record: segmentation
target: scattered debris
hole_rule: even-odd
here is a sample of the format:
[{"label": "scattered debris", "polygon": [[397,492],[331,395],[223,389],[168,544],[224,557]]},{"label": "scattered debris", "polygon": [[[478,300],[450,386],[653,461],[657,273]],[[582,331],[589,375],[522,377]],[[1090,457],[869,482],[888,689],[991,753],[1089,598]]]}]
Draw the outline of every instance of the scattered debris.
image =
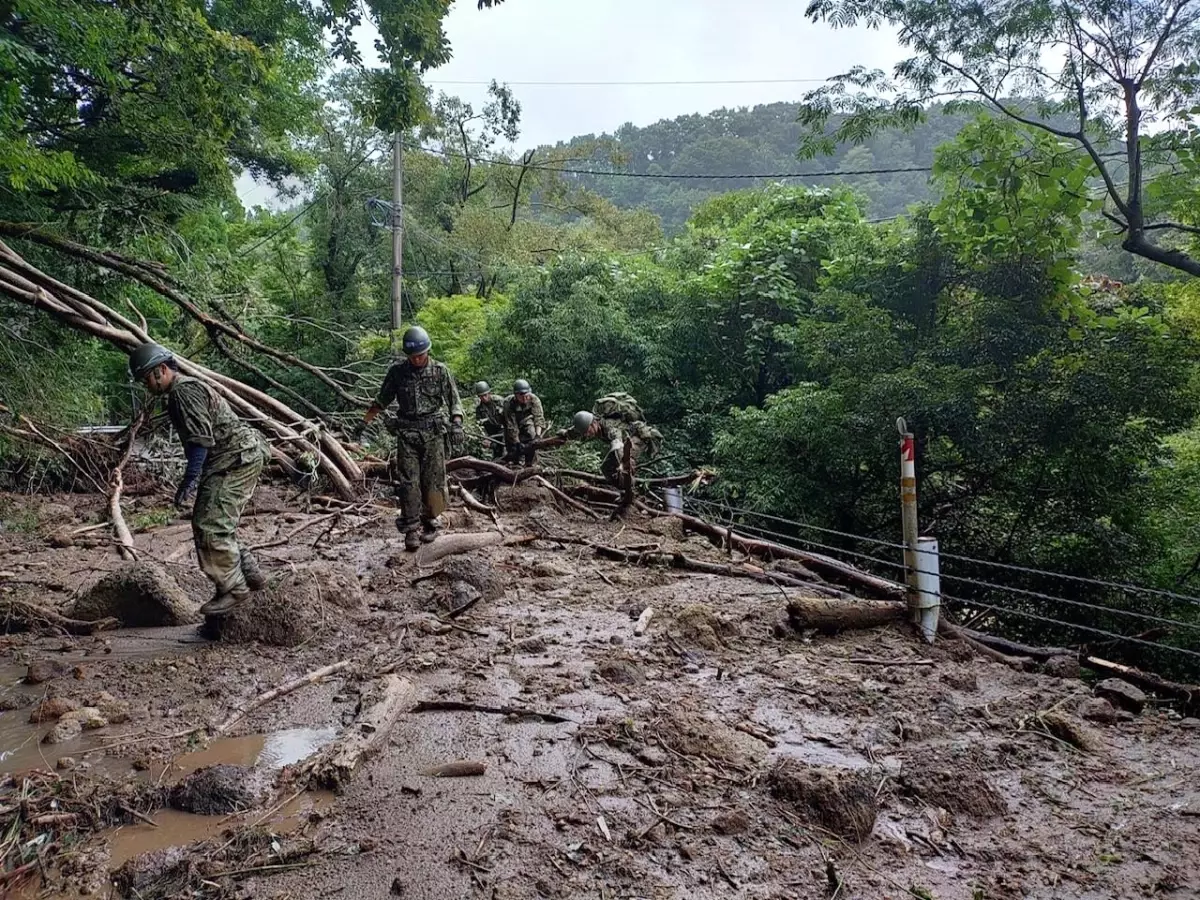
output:
[{"label": "scattered debris", "polygon": [[1142,712],[1147,700],[1146,694],[1142,690],[1127,682],[1116,678],[1108,678],[1095,685],[1094,694],[1109,701],[1115,706],[1136,714]]},{"label": "scattered debris", "polygon": [[466,777],[483,775],[486,771],[486,763],[479,761],[457,761],[440,765],[424,771],[423,774],[430,777]]},{"label": "scattered debris", "polygon": [[263,770],[251,767],[227,764],[215,764],[198,770],[188,775],[170,790],[169,801],[171,806],[182,811],[205,815],[222,815],[253,808],[266,800],[270,793],[269,780]]}]

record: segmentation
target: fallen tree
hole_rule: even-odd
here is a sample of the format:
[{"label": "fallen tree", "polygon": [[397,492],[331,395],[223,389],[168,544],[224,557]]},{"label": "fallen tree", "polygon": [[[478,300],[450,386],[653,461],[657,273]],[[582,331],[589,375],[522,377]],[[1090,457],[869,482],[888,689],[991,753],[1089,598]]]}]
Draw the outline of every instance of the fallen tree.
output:
[{"label": "fallen tree", "polygon": [[[181,371],[212,386],[238,414],[264,433],[273,445],[273,453],[284,457],[296,468],[299,456],[309,455],[315,460],[318,471],[326,477],[339,495],[349,500],[357,496],[355,485],[363,479],[363,472],[340,441],[317,423],[310,422],[283,402],[249,385],[183,357],[178,357]],[[26,261],[6,244],[0,240],[0,294],[45,313],[64,325],[105,342],[126,353],[152,339],[142,322],[135,322],[108,305],[73,287],[57,280]],[[128,261],[114,269],[130,274]],[[31,238],[26,228],[19,236]]]}]

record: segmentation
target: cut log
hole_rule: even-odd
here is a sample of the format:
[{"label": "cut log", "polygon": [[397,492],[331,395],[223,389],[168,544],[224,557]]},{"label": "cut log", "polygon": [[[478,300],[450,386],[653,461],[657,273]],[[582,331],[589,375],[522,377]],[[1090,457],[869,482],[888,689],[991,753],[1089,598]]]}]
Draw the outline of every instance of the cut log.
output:
[{"label": "cut log", "polygon": [[459,533],[442,536],[430,544],[423,545],[416,554],[416,563],[418,567],[426,567],[447,556],[484,548],[505,542],[505,536],[498,532],[488,532],[484,533]]},{"label": "cut log", "polygon": [[113,470],[110,484],[109,507],[109,513],[117,543],[118,549],[123,559],[132,560],[136,557],[132,535],[126,523],[121,510],[120,503],[123,486],[123,479],[120,467]]},{"label": "cut log", "polygon": [[1177,701],[1185,715],[1192,716],[1200,715],[1200,685],[1173,682],[1132,667],[1091,656],[1085,656],[1081,661],[1081,665],[1101,673],[1121,679],[1151,692]]},{"label": "cut log", "polygon": [[1078,652],[1067,648],[1049,647],[1035,647],[980,632],[961,626],[955,626],[961,635],[1009,656],[1031,658],[1043,663],[1055,656],[1078,656]]},{"label": "cut log", "polygon": [[340,791],[347,785],[360,764],[386,746],[390,732],[402,714],[415,706],[416,690],[413,684],[401,676],[390,674],[383,677],[381,697],[367,712],[339,737],[329,749],[320,755],[310,770],[310,778],[313,783],[322,788]]},{"label": "cut log", "polygon": [[859,599],[801,597],[789,599],[787,606],[789,622],[796,629],[815,629],[823,633],[836,633],[844,630],[876,627],[906,621],[908,611],[905,604],[897,602]]}]

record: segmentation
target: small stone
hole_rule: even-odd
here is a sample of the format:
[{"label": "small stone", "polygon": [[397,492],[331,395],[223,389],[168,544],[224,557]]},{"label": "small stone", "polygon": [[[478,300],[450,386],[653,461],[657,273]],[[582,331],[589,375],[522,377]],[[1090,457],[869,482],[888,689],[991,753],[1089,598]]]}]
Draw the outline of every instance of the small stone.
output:
[{"label": "small stone", "polygon": [[1103,681],[1096,685],[1094,692],[1098,697],[1102,697],[1108,700],[1114,705],[1135,714],[1141,712],[1145,705],[1147,700],[1146,694],[1134,685],[1120,679],[1110,678]]},{"label": "small stone", "polygon": [[1080,703],[1079,714],[1084,719],[1103,724],[1111,724],[1116,721],[1116,711],[1108,701],[1100,697],[1091,697]]},{"label": "small stone", "polygon": [[404,884],[399,877],[395,877],[391,883],[390,894],[394,896],[403,896],[405,892]]},{"label": "small stone", "polygon": [[67,667],[62,663],[56,660],[46,659],[39,659],[30,663],[27,670],[24,681],[28,684],[40,684],[61,676],[66,673]]},{"label": "small stone", "polygon": [[543,637],[535,635],[518,641],[514,645],[515,649],[520,652],[534,654],[546,651],[546,642]]},{"label": "small stone", "polygon": [[1081,670],[1077,657],[1069,655],[1056,655],[1048,659],[1042,666],[1043,673],[1055,677],[1067,679],[1080,678]]},{"label": "small stone", "polygon": [[72,671],[72,677],[76,680],[83,680],[86,676],[86,669],[82,666],[75,666]]},{"label": "small stone", "polygon": [[79,703],[71,699],[63,697],[51,697],[38,704],[31,713],[29,721],[35,725],[58,720],[66,713],[79,709]]},{"label": "small stone", "polygon": [[699,666],[690,663],[683,666],[683,672],[686,674],[698,674],[700,670]]},{"label": "small stone", "polygon": [[741,834],[748,830],[751,824],[748,816],[741,809],[734,809],[718,814],[711,822],[712,829],[719,834],[728,835]]},{"label": "small stone", "polygon": [[76,761],[73,757],[65,756],[59,758],[56,762],[56,769],[60,771],[70,770],[76,766]]},{"label": "small stone", "polygon": [[122,724],[130,719],[130,708],[128,702],[118,700],[105,690],[90,698],[88,705],[99,709],[101,715],[111,724]]},{"label": "small stone", "polygon": [[60,529],[51,534],[49,538],[49,544],[55,548],[68,548],[75,545],[75,539],[68,529]]},{"label": "small stone", "polygon": [[612,635],[609,639],[609,643],[613,645],[623,645],[625,641],[624,637],[620,635]]},{"label": "small stone", "polygon": [[1195,730],[1200,729],[1200,719],[1188,717],[1181,720],[1177,723],[1177,727],[1187,730]]},{"label": "small stone", "polygon": [[58,744],[74,739],[82,733],[83,725],[78,718],[66,718],[58,721],[50,732],[43,738],[42,742],[48,744]]}]

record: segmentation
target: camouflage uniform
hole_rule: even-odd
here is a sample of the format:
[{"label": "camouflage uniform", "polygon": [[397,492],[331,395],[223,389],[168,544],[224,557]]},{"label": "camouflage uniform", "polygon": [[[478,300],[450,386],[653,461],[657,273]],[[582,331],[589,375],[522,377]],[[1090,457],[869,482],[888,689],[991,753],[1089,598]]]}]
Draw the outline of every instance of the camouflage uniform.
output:
[{"label": "camouflage uniform", "polygon": [[605,402],[611,398],[601,398],[592,409],[600,429],[596,438],[605,441],[610,447],[602,463],[601,471],[609,482],[622,488],[627,487],[621,483],[625,439],[630,438],[630,464],[631,474],[635,473],[639,458],[647,451],[653,456],[660,451],[662,434],[642,420],[629,421],[614,408],[617,404]]},{"label": "camouflage uniform", "polygon": [[249,553],[240,549],[236,537],[237,524],[253,494],[269,452],[261,437],[234,414],[227,403],[213,388],[194,378],[177,374],[167,394],[167,409],[171,422],[183,442],[209,449],[201,474],[192,515],[193,536],[200,567],[214,584],[218,594],[247,592],[246,573],[256,566]]},{"label": "camouflage uniform", "polygon": [[518,443],[525,444],[524,461],[525,466],[533,466],[537,451],[530,445],[545,433],[546,425],[542,404],[536,395],[530,394],[529,402],[524,405],[518,403],[514,394],[505,399],[503,406],[504,431],[506,444],[510,451]]},{"label": "camouflage uniform", "polygon": [[394,363],[389,369],[375,402],[380,409],[386,409],[394,399],[397,403],[395,474],[397,499],[401,508],[400,530],[406,532],[416,531],[421,524],[430,524],[446,506],[446,471],[447,435],[451,418],[464,415],[452,374],[445,365],[430,358],[424,367],[415,367],[407,359]]},{"label": "camouflage uniform", "polygon": [[505,433],[504,412],[502,403],[492,396],[488,401],[480,400],[475,411],[476,419],[484,434],[491,442],[485,446],[490,447],[493,458],[498,458],[504,454],[505,450],[504,437]]}]

